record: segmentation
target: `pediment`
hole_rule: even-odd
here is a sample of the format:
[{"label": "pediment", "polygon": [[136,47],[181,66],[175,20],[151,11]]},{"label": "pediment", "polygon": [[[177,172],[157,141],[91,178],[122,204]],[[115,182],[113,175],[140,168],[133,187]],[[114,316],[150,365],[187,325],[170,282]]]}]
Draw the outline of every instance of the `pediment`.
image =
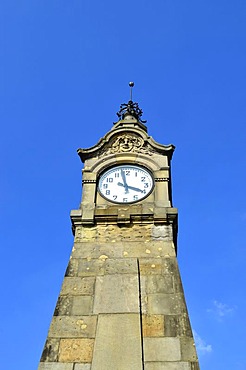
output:
[{"label": "pediment", "polygon": [[122,125],[116,129],[114,128],[110,131],[102,138],[101,138],[97,144],[87,149],[83,149],[81,148],[77,151],[83,163],[87,159],[95,157],[101,158],[112,154],[129,153],[143,154],[151,156],[155,153],[157,153],[168,156],[171,159],[173,152],[175,148],[172,144],[168,145],[163,145],[158,143],[150,136],[145,131],[138,127],[131,127]]}]

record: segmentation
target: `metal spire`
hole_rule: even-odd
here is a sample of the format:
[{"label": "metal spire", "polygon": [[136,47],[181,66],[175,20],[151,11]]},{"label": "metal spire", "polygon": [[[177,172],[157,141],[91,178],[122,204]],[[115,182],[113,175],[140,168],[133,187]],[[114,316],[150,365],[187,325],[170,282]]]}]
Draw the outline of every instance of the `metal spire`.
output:
[{"label": "metal spire", "polygon": [[128,103],[124,103],[120,105],[120,109],[117,113],[117,116],[122,120],[128,115],[130,115],[136,118],[139,122],[144,123],[146,123],[146,120],[142,120],[141,117],[143,113],[143,111],[139,108],[138,103],[134,103],[132,100],[132,89],[134,86],[134,82],[129,82],[130,92],[130,101],[129,99]]}]

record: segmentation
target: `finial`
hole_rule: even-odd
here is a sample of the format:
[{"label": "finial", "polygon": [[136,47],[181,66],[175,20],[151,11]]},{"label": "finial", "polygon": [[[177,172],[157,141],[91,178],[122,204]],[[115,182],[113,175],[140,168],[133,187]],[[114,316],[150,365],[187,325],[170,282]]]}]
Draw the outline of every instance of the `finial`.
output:
[{"label": "finial", "polygon": [[124,103],[120,105],[120,109],[118,113],[117,111],[117,115],[121,120],[125,119],[125,117],[130,115],[131,116],[135,117],[138,121],[142,123],[146,123],[147,122],[146,120],[142,120],[141,117],[143,113],[143,111],[139,108],[138,103],[134,103],[132,100],[132,89],[134,86],[134,82],[129,82],[130,92],[130,99],[128,103]]},{"label": "finial", "polygon": [[132,101],[132,89],[134,86],[134,82],[129,82],[130,92],[130,101]]}]

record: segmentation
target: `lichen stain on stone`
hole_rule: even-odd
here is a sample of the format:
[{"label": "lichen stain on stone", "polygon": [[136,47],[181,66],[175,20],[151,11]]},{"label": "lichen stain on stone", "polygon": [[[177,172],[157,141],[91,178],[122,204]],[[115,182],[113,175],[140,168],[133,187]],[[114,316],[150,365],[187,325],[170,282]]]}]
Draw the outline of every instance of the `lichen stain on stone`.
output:
[{"label": "lichen stain on stone", "polygon": [[87,324],[84,323],[84,320],[80,319],[82,320],[79,320],[75,323],[78,325],[79,325],[82,330],[86,329],[87,328]]},{"label": "lichen stain on stone", "polygon": [[101,255],[98,259],[104,262],[106,261],[107,258],[108,260],[108,256],[106,255]]}]

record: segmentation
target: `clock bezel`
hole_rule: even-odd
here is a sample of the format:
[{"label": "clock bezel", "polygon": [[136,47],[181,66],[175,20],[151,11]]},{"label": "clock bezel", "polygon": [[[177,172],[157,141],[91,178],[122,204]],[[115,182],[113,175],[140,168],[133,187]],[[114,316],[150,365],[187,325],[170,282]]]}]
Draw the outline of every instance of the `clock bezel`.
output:
[{"label": "clock bezel", "polygon": [[[116,204],[134,204],[142,201],[152,194],[153,191],[155,186],[155,180],[153,174],[149,169],[142,165],[130,163],[124,163],[120,164],[116,164],[109,167],[108,167],[101,172],[98,177],[97,188],[97,190],[101,197],[108,201],[108,202]],[[126,167],[126,166],[136,168],[136,167],[145,171],[149,174],[152,180],[152,185],[149,191],[145,196],[140,199],[134,201],[125,202],[115,201],[108,198],[103,194],[102,193],[99,186],[102,176],[108,171],[115,168]]]}]

